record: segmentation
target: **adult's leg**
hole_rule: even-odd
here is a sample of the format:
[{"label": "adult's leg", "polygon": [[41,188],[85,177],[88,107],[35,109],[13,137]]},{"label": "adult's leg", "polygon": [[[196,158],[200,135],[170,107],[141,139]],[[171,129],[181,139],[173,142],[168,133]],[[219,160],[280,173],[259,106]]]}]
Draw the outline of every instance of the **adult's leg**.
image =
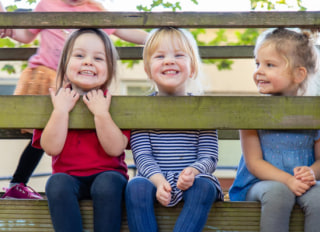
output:
[{"label": "adult's leg", "polygon": [[205,177],[201,177],[195,179],[193,186],[191,187],[183,193],[184,205],[182,210],[179,216],[174,228],[174,232],[183,232],[188,231],[197,232],[201,232],[206,224],[207,218],[213,203],[217,199],[218,193],[213,181]]},{"label": "adult's leg", "polygon": [[97,175],[94,180],[91,187],[91,196],[93,201],[94,215],[94,232],[115,232],[120,231],[121,227],[122,217],[123,199],[125,187],[127,183],[127,179],[123,175],[118,172],[112,171],[107,171]]},{"label": "adult's leg", "polygon": [[145,178],[141,177],[136,177],[128,182],[125,193],[126,205],[127,215],[129,228],[131,232],[156,232],[158,231],[156,219],[154,209],[154,204],[156,197],[156,188],[151,181]]},{"label": "adult's leg", "polygon": [[294,193],[284,184],[280,182],[274,181],[260,181],[252,186],[248,192],[246,199],[248,201],[261,201],[261,207],[260,232],[280,232],[289,231],[290,216],[295,203],[296,197]]},{"label": "adult's leg", "polygon": [[304,231],[307,232],[315,232],[319,231],[320,225],[319,214],[320,216],[320,204],[319,206],[320,198],[320,182],[317,182],[315,186],[311,187],[306,193],[299,197],[297,197],[297,203],[300,205],[304,212],[305,216]]},{"label": "adult's leg", "polygon": [[[35,68],[26,67],[21,74],[15,89],[14,95],[49,95],[49,90],[48,92],[49,87],[55,88],[56,71],[44,66],[39,66]],[[23,183],[26,185],[30,177],[37,166],[44,152],[42,149],[38,149],[31,146],[31,140],[30,143],[27,145],[20,158],[19,163],[11,181],[10,180],[11,185],[18,183]],[[31,134],[30,129],[26,129],[30,132]]]},{"label": "adult's leg", "polygon": [[20,157],[18,165],[13,176],[12,180],[10,181],[11,185],[20,183],[24,183],[26,185],[29,180],[30,177],[42,158],[44,152],[42,149],[38,149],[31,146],[32,141],[30,141],[24,150]]},{"label": "adult's leg", "polygon": [[51,176],[48,180],[46,186],[46,193],[48,200],[49,208],[54,229],[59,232],[82,232],[82,222],[79,204],[78,201],[80,197],[79,194],[81,186],[81,182],[76,178],[66,174],[62,173],[58,173]]}]

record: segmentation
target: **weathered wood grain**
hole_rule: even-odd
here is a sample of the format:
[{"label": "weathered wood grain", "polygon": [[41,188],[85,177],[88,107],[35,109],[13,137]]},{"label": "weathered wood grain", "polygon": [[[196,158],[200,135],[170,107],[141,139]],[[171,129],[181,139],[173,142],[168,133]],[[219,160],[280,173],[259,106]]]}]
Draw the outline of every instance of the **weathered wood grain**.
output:
[{"label": "weathered wood grain", "polygon": [[[52,225],[47,202],[46,200],[16,200],[0,199],[0,231],[53,231]],[[260,204],[256,202],[215,202],[211,210],[206,225],[203,232],[215,231],[259,231],[260,215]],[[155,204],[155,210],[160,232],[171,232],[179,214],[183,206],[183,203],[179,203],[176,207],[168,208],[164,207],[159,204]],[[83,218],[84,227],[88,232],[93,230],[93,215],[92,202],[88,200],[80,202],[81,211]],[[304,217],[302,210],[296,205],[291,215],[290,232],[294,232],[303,231]],[[125,210],[122,221],[122,232],[129,232],[128,228]]]},{"label": "weathered wood grain", "polygon": [[320,24],[319,12],[302,11],[298,12],[266,12],[14,12],[0,13],[0,28],[81,28],[85,27],[102,28],[154,28],[162,26],[169,26],[189,28],[257,28],[282,27],[317,28]]},{"label": "weathered wood grain", "polygon": [[[114,120],[119,127],[123,129],[217,129],[229,130],[240,129],[320,129],[320,98],[316,97],[287,97],[247,96],[243,97],[237,96],[204,96],[170,97],[126,96],[113,96],[110,111]],[[0,128],[8,129],[31,128],[42,128],[46,125],[52,110],[52,105],[49,96],[0,96]],[[94,128],[94,124],[92,115],[81,99],[80,99],[70,114],[70,118],[69,127],[87,129]]]}]

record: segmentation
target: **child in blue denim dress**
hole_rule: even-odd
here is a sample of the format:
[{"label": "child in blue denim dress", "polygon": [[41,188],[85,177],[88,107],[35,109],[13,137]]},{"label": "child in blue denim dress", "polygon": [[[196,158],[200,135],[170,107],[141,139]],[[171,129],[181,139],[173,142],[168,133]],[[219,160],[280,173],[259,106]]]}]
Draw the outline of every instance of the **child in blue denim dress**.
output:
[{"label": "child in blue denim dress", "polygon": [[[320,213],[320,166],[320,135],[318,130],[241,130],[240,135],[243,157],[242,155],[235,180],[229,192],[231,201],[261,201],[261,208],[260,231],[284,232],[289,230],[290,215],[294,205],[299,203],[305,214],[305,231],[318,231],[320,227],[319,217]],[[309,34],[294,31],[282,28],[267,31],[260,36],[254,50],[256,65],[256,69],[253,77],[260,93],[275,96],[300,96],[305,94],[309,78],[317,71],[318,54]]]}]

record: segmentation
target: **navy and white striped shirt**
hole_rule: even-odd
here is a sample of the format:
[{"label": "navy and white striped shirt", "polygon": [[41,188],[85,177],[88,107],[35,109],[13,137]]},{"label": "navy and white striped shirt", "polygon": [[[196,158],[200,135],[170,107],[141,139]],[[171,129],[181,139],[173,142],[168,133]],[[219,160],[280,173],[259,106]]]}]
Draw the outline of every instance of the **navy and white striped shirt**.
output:
[{"label": "navy and white striped shirt", "polygon": [[223,201],[223,194],[219,183],[216,177],[212,175],[216,168],[218,160],[218,140],[216,130],[173,130],[133,130],[131,136],[131,147],[134,159],[138,172],[138,176],[149,178],[153,175],[159,173],[163,174],[172,187],[172,198],[170,204],[167,206],[175,206],[182,198],[182,191],[176,187],[180,172],[187,167],[192,167],[198,170],[201,173],[196,177],[204,176],[209,178],[212,180],[219,191],[219,199]]}]

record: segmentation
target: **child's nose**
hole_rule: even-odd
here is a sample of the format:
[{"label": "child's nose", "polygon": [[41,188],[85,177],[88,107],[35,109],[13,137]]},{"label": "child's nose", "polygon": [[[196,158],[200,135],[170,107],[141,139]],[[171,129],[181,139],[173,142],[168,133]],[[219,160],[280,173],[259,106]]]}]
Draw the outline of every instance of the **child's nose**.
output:
[{"label": "child's nose", "polygon": [[169,56],[165,58],[164,63],[167,65],[174,64],[175,62],[175,61],[174,57]]},{"label": "child's nose", "polygon": [[254,72],[254,73],[258,74],[262,74],[264,71],[262,66],[260,65],[258,66],[257,66]]},{"label": "child's nose", "polygon": [[86,57],[83,61],[83,64],[86,65],[92,65],[92,59],[90,57]]}]

